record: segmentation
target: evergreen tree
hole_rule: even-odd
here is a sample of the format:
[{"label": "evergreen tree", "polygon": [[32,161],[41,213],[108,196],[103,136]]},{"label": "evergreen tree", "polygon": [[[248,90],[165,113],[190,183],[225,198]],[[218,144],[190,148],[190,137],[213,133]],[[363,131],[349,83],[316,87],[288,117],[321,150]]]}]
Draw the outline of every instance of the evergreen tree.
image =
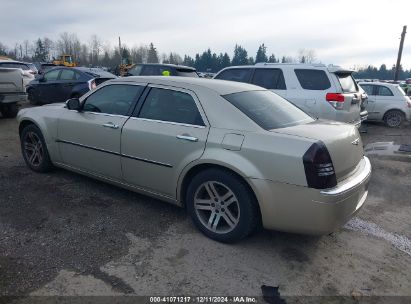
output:
[{"label": "evergreen tree", "polygon": [[41,39],[40,38],[36,41],[35,45],[36,45],[34,56],[33,59],[37,61],[46,61],[48,55],[46,51],[43,43]]},{"label": "evergreen tree", "polygon": [[148,53],[147,59],[147,63],[158,63],[159,61],[157,50],[154,46],[153,43],[150,43]]},{"label": "evergreen tree", "polygon": [[271,54],[269,58],[268,57],[268,62],[271,63],[277,63],[278,61],[275,56],[274,54]]},{"label": "evergreen tree", "polygon": [[195,65],[194,59],[191,57],[187,55],[185,55],[183,61],[183,65],[194,67]]},{"label": "evergreen tree", "polygon": [[222,69],[226,67],[230,66],[231,63],[229,55],[226,53],[225,52],[221,59],[220,68]]},{"label": "evergreen tree", "polygon": [[247,65],[248,63],[248,56],[247,52],[244,48],[239,45],[236,44],[235,46],[233,59],[232,60],[232,65]]},{"label": "evergreen tree", "polygon": [[266,53],[267,47],[263,44],[259,46],[256,56],[255,63],[265,62],[269,61],[268,60]]}]

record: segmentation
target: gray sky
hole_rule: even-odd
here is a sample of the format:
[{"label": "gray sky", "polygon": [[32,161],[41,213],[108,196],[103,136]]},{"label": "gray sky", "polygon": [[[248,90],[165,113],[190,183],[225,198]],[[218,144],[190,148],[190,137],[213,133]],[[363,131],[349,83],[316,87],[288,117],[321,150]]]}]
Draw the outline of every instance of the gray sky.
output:
[{"label": "gray sky", "polygon": [[249,0],[176,0],[172,1],[160,0],[119,0],[115,1],[93,0],[72,1],[62,0],[0,0],[0,5],[2,12],[0,20],[0,42],[12,47],[16,42],[20,43],[26,39],[32,40],[46,36],[54,40],[63,32],[76,33],[82,42],[86,42],[92,34],[96,34],[109,44],[116,46],[119,34],[123,42],[129,46],[154,43],[160,53],[173,51],[182,55],[187,54],[192,56],[210,47],[213,52],[227,52],[232,56],[234,45],[239,44],[246,48],[250,56],[255,56],[259,44],[265,43],[269,54],[273,53],[277,56],[296,56],[300,48],[315,49],[318,60],[324,63],[340,64],[349,67],[360,65],[386,63],[389,68],[395,63],[403,24],[410,26],[405,41],[402,64],[407,69],[411,68],[411,0],[386,1],[382,0]]}]

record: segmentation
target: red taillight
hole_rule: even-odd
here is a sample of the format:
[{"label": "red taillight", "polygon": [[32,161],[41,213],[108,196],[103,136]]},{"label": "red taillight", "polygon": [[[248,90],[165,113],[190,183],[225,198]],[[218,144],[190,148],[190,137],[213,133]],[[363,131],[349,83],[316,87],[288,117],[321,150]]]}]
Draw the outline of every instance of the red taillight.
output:
[{"label": "red taillight", "polygon": [[326,96],[326,100],[329,101],[344,102],[344,95],[339,93],[327,93]]},{"label": "red taillight", "polygon": [[409,97],[408,96],[407,104],[408,108],[411,108],[411,101]]},{"label": "red taillight", "polygon": [[93,81],[91,84],[91,88],[94,89],[96,88],[96,83]]},{"label": "red taillight", "polygon": [[339,110],[343,109],[344,105],[345,98],[343,94],[337,93],[327,93],[326,95],[326,99],[334,108]]}]

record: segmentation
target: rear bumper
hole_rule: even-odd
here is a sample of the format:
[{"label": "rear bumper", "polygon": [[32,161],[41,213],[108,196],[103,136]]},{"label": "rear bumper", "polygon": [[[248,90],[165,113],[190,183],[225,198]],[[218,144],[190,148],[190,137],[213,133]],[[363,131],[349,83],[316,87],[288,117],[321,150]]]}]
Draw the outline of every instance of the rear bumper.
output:
[{"label": "rear bumper", "polygon": [[8,93],[4,94],[0,93],[0,103],[8,103],[23,102],[27,100],[27,94],[25,93]]},{"label": "rear bumper", "polygon": [[343,225],[361,209],[367,197],[368,191],[368,186],[371,174],[371,165],[368,158],[364,157],[356,172],[351,176],[338,184],[335,188],[323,190],[319,190],[306,187],[274,182],[260,179],[250,179],[250,183],[254,189],[259,203],[264,227],[268,229],[299,233],[320,235],[329,233],[334,231]]}]

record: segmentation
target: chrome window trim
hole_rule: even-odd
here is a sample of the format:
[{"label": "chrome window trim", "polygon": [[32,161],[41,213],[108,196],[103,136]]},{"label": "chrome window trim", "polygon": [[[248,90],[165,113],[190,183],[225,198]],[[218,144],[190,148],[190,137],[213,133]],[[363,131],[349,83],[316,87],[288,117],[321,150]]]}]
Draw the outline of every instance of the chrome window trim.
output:
[{"label": "chrome window trim", "polygon": [[[89,114],[105,116],[112,117],[126,118],[125,119],[129,118],[129,116],[117,114],[113,114],[97,112],[85,111],[79,113]],[[74,111],[76,111],[75,109]]]},{"label": "chrome window trim", "polygon": [[199,125],[195,125],[183,123],[181,123],[169,121],[158,120],[145,118],[135,117],[130,117],[130,119],[134,120],[138,120],[145,121],[161,123],[166,124],[176,125],[190,127],[198,128],[203,129],[207,127],[208,126]]}]

